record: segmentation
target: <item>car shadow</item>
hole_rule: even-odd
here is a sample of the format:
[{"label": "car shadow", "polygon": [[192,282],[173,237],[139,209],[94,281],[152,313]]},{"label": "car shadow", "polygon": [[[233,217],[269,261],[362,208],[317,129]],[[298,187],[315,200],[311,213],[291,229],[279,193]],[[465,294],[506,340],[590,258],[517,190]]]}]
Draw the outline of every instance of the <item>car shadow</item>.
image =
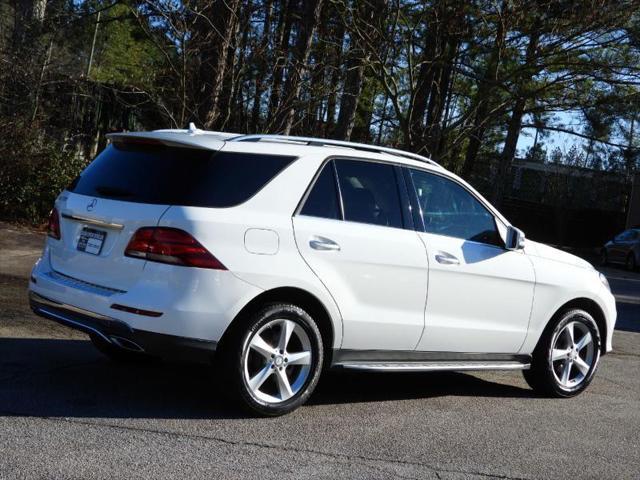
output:
[{"label": "car shadow", "polygon": [[[99,354],[88,341],[60,339],[0,338],[0,415],[15,416],[108,418],[225,419],[247,418],[245,413],[223,399],[223,388],[208,366],[153,362],[131,365],[114,363]],[[461,373],[362,373],[346,372],[327,372],[308,404],[323,405],[401,400],[449,396],[532,397],[533,392],[525,388],[496,383]]]},{"label": "car shadow", "polygon": [[308,403],[313,404],[334,404],[408,400],[448,396],[495,397],[528,398],[537,396],[532,390],[482,379],[470,374],[458,372],[393,372],[387,373],[377,372],[333,371],[322,378],[315,393]]}]

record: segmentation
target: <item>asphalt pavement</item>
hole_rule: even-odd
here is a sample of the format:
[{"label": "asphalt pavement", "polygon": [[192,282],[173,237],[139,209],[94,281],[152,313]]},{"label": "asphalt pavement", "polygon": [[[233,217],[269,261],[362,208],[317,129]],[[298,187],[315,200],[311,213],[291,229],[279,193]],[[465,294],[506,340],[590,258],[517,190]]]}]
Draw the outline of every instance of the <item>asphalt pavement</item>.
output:
[{"label": "asphalt pavement", "polygon": [[536,397],[518,372],[374,374],[332,374],[323,379],[309,403],[288,416],[272,419],[252,418],[221,399],[223,393],[209,369],[200,366],[156,363],[133,366],[112,363],[95,351],[85,336],[33,315],[28,308],[26,292],[28,270],[40,251],[42,236],[0,223],[0,478],[255,478],[259,479],[320,478],[410,478],[429,479],[640,478],[640,275],[613,268],[604,269],[618,298],[619,322],[614,338],[614,352],[604,357],[590,389],[568,401]]}]

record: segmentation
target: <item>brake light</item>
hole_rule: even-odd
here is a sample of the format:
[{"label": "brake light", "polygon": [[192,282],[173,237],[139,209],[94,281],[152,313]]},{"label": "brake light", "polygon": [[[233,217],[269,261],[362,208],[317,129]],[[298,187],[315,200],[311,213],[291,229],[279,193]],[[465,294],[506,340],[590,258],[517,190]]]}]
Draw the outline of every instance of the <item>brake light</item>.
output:
[{"label": "brake light", "polygon": [[57,240],[61,240],[60,222],[59,215],[57,210],[54,206],[49,216],[47,228],[47,232],[48,236]]},{"label": "brake light", "polygon": [[179,229],[164,227],[144,227],[136,231],[125,250],[126,256],[157,262],[183,266],[205,268],[220,270],[226,270],[225,266],[194,238],[188,233]]}]

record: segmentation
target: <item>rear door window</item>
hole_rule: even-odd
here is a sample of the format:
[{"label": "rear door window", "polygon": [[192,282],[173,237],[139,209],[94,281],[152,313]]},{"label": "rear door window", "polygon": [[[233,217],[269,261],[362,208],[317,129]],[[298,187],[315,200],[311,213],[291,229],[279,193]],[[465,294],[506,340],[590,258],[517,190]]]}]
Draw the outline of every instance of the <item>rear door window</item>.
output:
[{"label": "rear door window", "polygon": [[81,174],[67,190],[84,195],[141,203],[205,207],[229,207],[241,204],[254,195],[293,161],[295,157],[287,156],[229,152],[154,145],[118,144],[109,145]]},{"label": "rear door window", "polygon": [[387,164],[355,160],[335,159],[338,179],[344,207],[344,220],[350,221],[399,228],[403,228],[403,220],[401,202],[395,168],[391,165]]}]

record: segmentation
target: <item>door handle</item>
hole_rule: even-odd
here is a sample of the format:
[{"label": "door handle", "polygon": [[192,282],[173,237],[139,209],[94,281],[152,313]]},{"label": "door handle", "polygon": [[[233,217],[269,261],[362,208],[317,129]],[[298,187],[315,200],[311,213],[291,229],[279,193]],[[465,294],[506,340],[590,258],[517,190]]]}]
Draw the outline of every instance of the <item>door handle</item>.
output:
[{"label": "door handle", "polygon": [[440,251],[436,253],[435,258],[438,263],[446,265],[456,265],[460,264],[460,262],[458,258],[446,252]]},{"label": "door handle", "polygon": [[323,237],[319,236],[315,236],[310,239],[309,244],[312,249],[323,251],[340,251],[340,247],[337,243],[330,239]]}]

